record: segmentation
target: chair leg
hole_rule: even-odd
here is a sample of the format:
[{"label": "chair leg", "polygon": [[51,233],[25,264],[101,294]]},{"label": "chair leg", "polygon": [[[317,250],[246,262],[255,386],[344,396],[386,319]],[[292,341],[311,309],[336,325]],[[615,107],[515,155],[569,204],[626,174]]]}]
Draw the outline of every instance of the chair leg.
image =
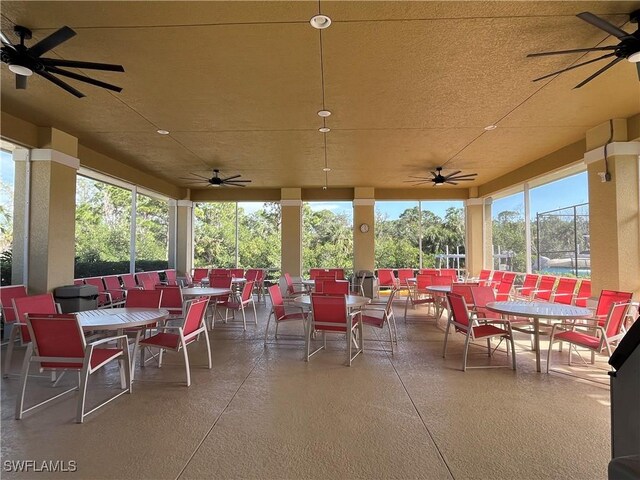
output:
[{"label": "chair leg", "polygon": [[[265,329],[264,346],[265,348],[267,345],[268,329],[270,324],[270,320],[273,313],[273,309],[268,316],[266,325]],[[276,320],[276,340],[277,338],[277,318]]]},{"label": "chair leg", "polygon": [[20,328],[19,326],[13,325],[6,354],[5,355],[5,361],[3,367],[3,377],[7,378],[9,374],[10,366],[11,361],[13,353],[15,341]]},{"label": "chair leg", "polygon": [[79,395],[77,409],[76,419],[76,423],[83,423],[84,417],[84,410],[87,384],[89,372],[89,364],[85,365],[81,374],[79,389]]},{"label": "chair leg", "polygon": [[466,372],[466,365],[467,361],[468,349],[470,341],[470,336],[471,335],[467,334],[465,341],[463,356],[463,369],[462,367],[463,372]]},{"label": "chair leg", "polygon": [[276,320],[275,337],[276,341],[278,337],[278,328],[279,324]]},{"label": "chair leg", "polygon": [[394,353],[394,348],[393,343],[394,345],[393,336],[391,322],[387,321],[387,325],[389,332],[390,342],[391,346],[391,350],[392,356]]},{"label": "chair leg", "polygon": [[243,321],[243,328],[246,332],[246,319],[244,306],[242,303],[240,304],[241,308],[242,315]]},{"label": "chair leg", "polygon": [[444,342],[443,348],[443,352],[442,354],[443,358],[446,358],[446,354],[448,338],[450,329],[450,325],[451,324],[447,323],[445,331]]},{"label": "chair leg", "polygon": [[208,334],[205,327],[204,331],[205,339],[207,347],[208,361],[208,368],[211,369],[212,367],[212,362],[211,351],[210,340],[208,336]]},{"label": "chair leg", "polygon": [[487,337],[487,341],[488,355],[490,357],[492,356],[491,349],[491,337]]},{"label": "chair leg", "polygon": [[254,314],[254,324],[256,325],[258,324],[257,319],[257,315],[255,306],[255,302],[251,301],[252,305]]},{"label": "chair leg", "polygon": [[[550,360],[552,351],[553,341],[553,336],[552,336],[549,341],[549,346],[547,354],[546,369],[546,373],[550,372],[549,371],[550,365]],[[569,357],[571,354],[571,349],[569,345]]]},{"label": "chair leg", "polygon": [[186,377],[187,387],[189,387],[191,383],[190,370],[189,359],[187,349],[187,345],[181,339],[183,355],[185,363]]},{"label": "chair leg", "polygon": [[512,364],[514,372],[516,369],[516,354],[515,349],[513,336],[513,332],[510,331],[509,338],[511,345]]},{"label": "chair leg", "polygon": [[27,347],[23,363],[21,378],[20,393],[16,399],[15,419],[19,421],[22,417],[24,405],[24,398],[29,368],[31,363],[30,361],[33,351],[33,345],[31,342]]}]

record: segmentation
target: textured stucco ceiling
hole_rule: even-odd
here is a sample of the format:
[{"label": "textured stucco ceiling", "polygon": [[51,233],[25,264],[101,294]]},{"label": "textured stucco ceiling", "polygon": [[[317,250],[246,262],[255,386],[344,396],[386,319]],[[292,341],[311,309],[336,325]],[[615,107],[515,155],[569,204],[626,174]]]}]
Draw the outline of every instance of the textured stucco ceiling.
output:
[{"label": "textured stucco ceiling", "polygon": [[[46,55],[51,57],[123,64],[127,73],[81,72],[125,88],[120,94],[69,81],[88,96],[78,100],[42,78],[31,77],[27,91],[14,90],[13,75],[2,65],[2,110],[41,126],[55,126],[78,137],[82,144],[178,185],[187,172],[207,173],[212,167],[253,180],[251,187],[318,187],[324,185],[325,144],[317,111],[324,106],[334,114],[325,121],[332,130],[326,136],[326,160],[331,170],[327,179],[330,187],[414,188],[405,183],[409,175],[425,174],[438,165],[478,173],[477,181],[459,186],[480,185],[580,139],[588,129],[610,118],[625,118],[640,112],[640,87],[633,64],[622,62],[578,91],[571,88],[599,68],[600,63],[586,66],[535,84],[531,79],[593,57],[578,54],[530,59],[526,53],[617,43],[574,15],[588,10],[631,32],[627,14],[640,7],[640,2],[247,2],[2,2],[2,28],[11,38],[14,23],[32,28],[35,42],[66,24],[79,34]],[[319,33],[307,22],[319,9],[334,20],[330,28]],[[172,132],[166,138],[154,133],[159,128]],[[483,127],[497,123],[498,129],[486,132]]]}]

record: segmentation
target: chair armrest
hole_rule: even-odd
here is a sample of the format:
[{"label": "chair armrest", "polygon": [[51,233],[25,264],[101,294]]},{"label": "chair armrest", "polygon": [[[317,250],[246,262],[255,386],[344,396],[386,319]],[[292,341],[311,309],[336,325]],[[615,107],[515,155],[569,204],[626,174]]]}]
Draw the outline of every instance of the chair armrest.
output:
[{"label": "chair armrest", "polygon": [[92,342],[87,345],[88,346],[92,348],[98,345],[111,342],[115,340],[119,340],[121,339],[126,340],[129,338],[125,335],[117,335],[119,336],[108,337],[98,340]]}]

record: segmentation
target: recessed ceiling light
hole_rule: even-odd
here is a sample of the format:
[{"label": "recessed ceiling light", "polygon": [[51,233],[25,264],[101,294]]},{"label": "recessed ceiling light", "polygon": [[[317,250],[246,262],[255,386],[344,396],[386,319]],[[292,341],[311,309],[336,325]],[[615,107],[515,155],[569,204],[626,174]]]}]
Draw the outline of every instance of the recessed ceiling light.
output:
[{"label": "recessed ceiling light", "polygon": [[635,63],[639,63],[640,61],[640,51],[639,51],[632,54],[627,58],[629,62]]},{"label": "recessed ceiling light", "polygon": [[331,114],[331,112],[327,110],[321,110],[316,113],[321,117],[329,117]]},{"label": "recessed ceiling light", "polygon": [[323,171],[326,172],[330,172],[331,170],[331,168],[327,167],[323,168]]},{"label": "recessed ceiling light", "polygon": [[495,130],[497,127],[497,125],[489,125],[485,127],[484,126],[484,130],[488,131]]},{"label": "recessed ceiling light", "polygon": [[310,22],[311,26],[317,29],[324,29],[330,26],[331,24],[331,20],[328,16],[320,14],[316,15],[310,19]]},{"label": "recessed ceiling light", "polygon": [[323,190],[327,190],[327,186],[323,186],[323,188],[322,186]]},{"label": "recessed ceiling light", "polygon": [[170,132],[166,130],[162,129],[158,129],[157,132],[158,134],[163,135],[169,135]]},{"label": "recessed ceiling light", "polygon": [[327,127],[322,127],[317,130],[322,133],[327,133],[331,131],[331,129]]}]

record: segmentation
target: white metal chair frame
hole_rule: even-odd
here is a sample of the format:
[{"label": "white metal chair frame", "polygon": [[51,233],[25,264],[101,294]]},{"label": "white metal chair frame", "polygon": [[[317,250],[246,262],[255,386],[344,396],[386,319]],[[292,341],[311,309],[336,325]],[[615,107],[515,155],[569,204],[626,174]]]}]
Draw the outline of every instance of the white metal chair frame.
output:
[{"label": "white metal chair frame", "polygon": [[[212,369],[212,362],[210,341],[205,320],[206,312],[205,306],[199,321],[199,327],[189,334],[184,336],[184,326],[163,326],[158,329],[158,334],[166,333],[169,331],[176,331],[179,340],[175,348],[164,345],[156,345],[152,343],[146,343],[154,337],[145,338],[139,341],[135,348],[144,350],[144,348],[159,348],[158,363],[158,367],[161,369],[164,349],[178,352],[182,350],[185,364],[187,388],[191,385],[190,365],[187,348],[189,344],[197,340],[200,334],[204,335],[207,347],[208,363],[208,368]],[[188,300],[189,305],[185,317],[185,321],[189,314],[189,310],[192,305],[198,302],[208,302],[208,298]],[[141,355],[141,367],[144,367],[143,355]]]},{"label": "white metal chair frame", "polygon": [[[76,423],[83,423],[85,417],[124,394],[131,392],[131,380],[130,373],[131,367],[126,335],[122,335],[100,339],[87,344],[79,321],[76,319],[84,350],[84,357],[48,357],[40,356],[38,352],[37,341],[27,314],[27,324],[32,340],[27,347],[27,351],[24,358],[21,377],[20,392],[16,400],[15,418],[20,421],[24,414],[48,403],[68,393],[78,390],[80,394],[78,400],[76,419]],[[69,369],[78,371],[79,385],[67,390],[25,409],[24,404],[24,399],[29,368],[32,362],[38,363],[47,362],[78,364],[82,360],[82,368],[71,367]],[[119,361],[121,385],[122,390],[105,401],[96,406],[89,411],[85,413],[85,402],[88,376],[115,359]],[[90,363],[95,347],[113,341],[120,343],[121,352],[115,354],[94,367]],[[50,368],[41,366],[39,370],[68,370],[63,367]],[[126,361],[126,366],[122,364]]]},{"label": "white metal chair frame", "polygon": [[[363,327],[361,319],[353,320],[357,317],[361,317],[361,310],[357,310],[350,313],[345,300],[345,308],[344,315],[345,320],[344,325],[346,329],[346,336],[348,344],[348,366],[352,366],[352,361],[361,353],[364,351],[363,338]],[[307,330],[305,339],[306,355],[305,361],[309,362],[309,358],[325,348],[326,350],[326,332],[345,335],[345,331],[333,331],[321,329],[322,333],[322,340],[323,344],[312,352],[310,350],[311,337],[315,332],[317,327],[336,327],[342,325],[337,322],[320,322],[316,321],[313,311],[313,300],[309,326]],[[357,349],[354,355],[352,353],[352,348],[355,343]],[[358,341],[358,335],[353,334],[356,330],[359,335],[359,344]]]},{"label": "white metal chair frame", "polygon": [[[265,331],[264,345],[266,348],[268,335],[271,318],[273,315],[275,323],[275,339],[278,340],[278,327],[281,322],[303,321],[304,335],[306,339],[306,335],[309,312],[304,310],[302,307],[287,305],[284,302],[284,298],[282,298],[283,302],[282,308],[285,310],[285,314],[277,319],[276,317],[273,299],[271,297],[272,307],[268,316]],[[295,312],[286,312],[287,308],[298,310]]]},{"label": "white metal chair frame", "polygon": [[[225,307],[224,323],[227,323],[229,319],[228,315],[229,309],[233,310],[231,319],[234,319],[235,310],[240,310],[242,314],[243,325],[243,329],[246,330],[246,323],[245,306],[252,305],[254,314],[254,322],[257,326],[257,317],[255,303],[253,296],[253,292],[254,286],[253,282],[246,282],[241,292],[233,292],[231,296],[236,298],[233,300],[229,300],[221,305]],[[246,289],[250,290],[247,300],[242,299],[244,292]]]},{"label": "white metal chair frame", "polygon": [[[378,317],[374,315],[369,315],[370,312],[382,312],[380,319],[382,322],[381,329],[386,323],[388,330],[392,356],[394,352],[394,342],[397,346],[397,330],[393,308],[393,304],[394,298],[398,291],[397,289],[393,289],[390,294],[385,306],[373,304],[365,305],[360,311],[362,315],[361,322],[366,325],[365,317],[372,317],[378,320]],[[374,326],[369,324],[367,325]]]},{"label": "white metal chair frame", "polygon": [[[488,351],[488,356],[491,357],[500,344],[492,349],[491,342],[491,338],[498,337],[509,341],[511,345],[512,365],[511,369],[516,370],[515,346],[511,326],[508,320],[497,320],[493,319],[483,321],[481,325],[477,318],[471,318],[463,296],[462,299],[468,320],[468,326],[456,321],[453,307],[447,294],[447,300],[449,304],[449,309],[448,322],[445,331],[445,335],[443,349],[443,359],[446,355],[449,332],[451,326],[465,334],[465,340],[463,358],[463,372],[467,369],[498,368],[508,367],[508,365],[484,366],[467,366],[468,349],[470,344],[477,340],[474,330],[482,325],[489,326],[503,325],[504,329],[496,327],[496,330],[502,330],[502,332],[495,331],[495,334],[483,336],[479,339],[486,338]],[[509,343],[507,343],[506,354],[509,355]]]}]

